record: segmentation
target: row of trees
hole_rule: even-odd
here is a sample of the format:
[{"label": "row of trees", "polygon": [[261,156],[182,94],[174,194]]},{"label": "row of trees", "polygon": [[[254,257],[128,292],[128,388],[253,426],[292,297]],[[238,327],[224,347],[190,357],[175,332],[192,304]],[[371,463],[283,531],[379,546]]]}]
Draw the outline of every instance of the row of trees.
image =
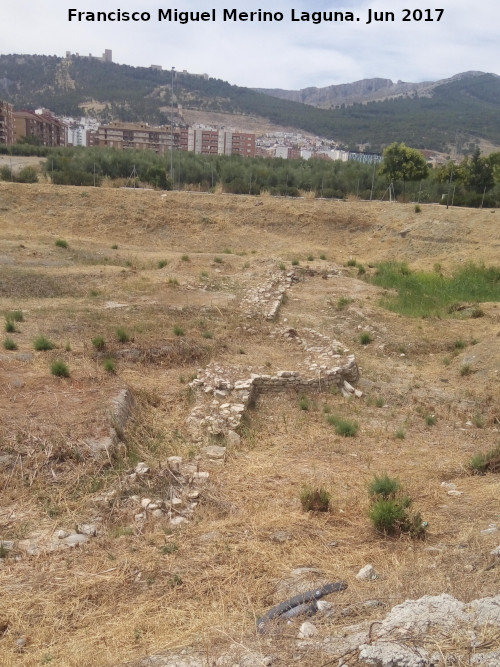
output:
[{"label": "row of trees", "polygon": [[[100,186],[105,179],[116,185],[145,186],[160,189],[192,189],[257,195],[265,191],[273,195],[298,196],[304,193],[314,193],[315,197],[338,198],[356,196],[362,199],[382,199],[394,195],[401,200],[424,202],[452,201],[456,205],[486,206],[493,207],[500,204],[500,152],[484,157],[477,151],[458,165],[451,163],[437,169],[430,169],[420,151],[395,142],[385,149],[382,164],[368,164],[354,161],[344,162],[320,159],[294,160],[263,158],[246,158],[239,156],[199,155],[178,150],[173,155],[159,156],[149,151],[122,151],[104,148],[61,148],[48,150],[43,168],[46,178],[55,184],[66,185]],[[0,175],[5,180],[13,180],[13,174],[6,167]]]}]

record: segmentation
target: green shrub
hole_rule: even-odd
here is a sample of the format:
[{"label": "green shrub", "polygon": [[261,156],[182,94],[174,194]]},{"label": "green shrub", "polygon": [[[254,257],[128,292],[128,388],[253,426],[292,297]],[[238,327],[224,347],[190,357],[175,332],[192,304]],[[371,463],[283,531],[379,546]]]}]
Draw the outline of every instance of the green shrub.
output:
[{"label": "green shrub", "polygon": [[467,376],[471,374],[472,373],[472,369],[470,365],[470,364],[465,363],[467,364],[463,364],[460,369],[460,375],[463,376]]},{"label": "green shrub", "polygon": [[366,273],[366,269],[363,264],[359,264],[358,267],[358,275],[364,275]]},{"label": "green shrub", "polygon": [[175,553],[179,548],[177,544],[173,542],[172,542],[165,545],[161,548],[162,553],[166,555],[169,554]]},{"label": "green shrub", "polygon": [[58,239],[54,242],[57,247],[64,248],[68,248],[68,243],[66,240],[62,239]]},{"label": "green shrub", "polygon": [[416,204],[414,208],[415,213],[420,213],[422,209],[421,208],[419,204]]},{"label": "green shrub", "polygon": [[130,336],[126,330],[122,327],[118,327],[116,330],[116,334],[118,341],[122,343],[126,343],[130,341]]},{"label": "green shrub", "polygon": [[159,260],[158,263],[158,269],[161,269],[168,265],[168,261],[166,260]]},{"label": "green shrub", "polygon": [[44,336],[42,335],[36,338],[34,342],[34,349],[38,351],[46,351],[51,350],[55,348],[55,344]]},{"label": "green shrub", "polygon": [[464,340],[460,339],[459,339],[454,342],[454,348],[458,350],[464,349],[466,347],[466,343]]},{"label": "green shrub", "polygon": [[111,374],[116,372],[116,364],[115,360],[111,358],[106,358],[103,363],[103,367],[105,371]]},{"label": "green shrub", "polygon": [[298,259],[293,259],[291,263],[293,267],[294,266],[298,266],[300,262],[299,261]]},{"label": "green shrub", "polygon": [[345,297],[340,297],[337,303],[337,310],[341,310],[343,309],[353,301],[351,298]]},{"label": "green shrub", "polygon": [[185,334],[185,332],[183,328],[177,325],[174,325],[173,330],[174,334],[177,336],[184,336]]},{"label": "green shrub", "polygon": [[330,495],[323,487],[317,488],[313,488],[308,485],[304,485],[299,496],[302,507],[305,511],[328,512],[330,507]]},{"label": "green shrub", "polygon": [[307,261],[313,262],[311,261],[314,261],[314,257],[311,253],[309,256],[308,254]]},{"label": "green shrub", "polygon": [[10,312],[6,319],[10,319],[15,322],[20,322],[24,321],[24,316],[22,311],[18,310],[16,311]]},{"label": "green shrub", "polygon": [[373,339],[369,332],[362,332],[359,339],[362,345],[366,345],[370,343]]},{"label": "green shrub", "polygon": [[95,349],[100,351],[104,349],[106,345],[105,339],[101,336],[98,336],[92,339],[92,343]]},{"label": "green shrub", "polygon": [[173,287],[177,287],[179,286],[179,282],[177,278],[173,277],[175,278],[169,278],[168,283],[169,286]]},{"label": "green shrub", "polygon": [[110,247],[113,249],[118,249],[118,245],[116,244],[114,244]]},{"label": "green shrub", "polygon": [[3,345],[5,349],[10,350],[12,351],[17,349],[17,345],[15,341],[11,338],[7,337],[4,340]]},{"label": "green shrub", "polygon": [[426,530],[426,525],[422,520],[420,513],[411,513],[409,509],[412,503],[411,499],[407,497],[397,499],[393,498],[389,499],[380,498],[374,502],[370,510],[369,515],[375,528],[386,535],[396,535],[402,533],[408,534],[413,538],[424,538]]},{"label": "green shrub", "polygon": [[474,474],[484,474],[487,472],[496,472],[500,471],[500,442],[495,448],[485,453],[480,453],[473,456],[470,461],[469,467]]},{"label": "green shrub", "polygon": [[328,423],[334,426],[337,434],[346,437],[354,437],[357,433],[359,429],[359,425],[356,421],[348,420],[335,415],[329,415],[327,419]]},{"label": "green shrub", "polygon": [[183,254],[181,257],[181,260],[187,262],[191,261],[190,260],[189,256],[187,254]]},{"label": "green shrub", "polygon": [[355,267],[357,263],[355,259],[351,258],[347,261],[347,266],[350,267]]},{"label": "green shrub", "polygon": [[476,413],[473,419],[473,421],[474,425],[478,428],[484,428],[485,424],[485,422],[484,418],[480,413]]},{"label": "green shrub", "polygon": [[309,400],[307,396],[301,396],[299,401],[299,405],[300,409],[304,411],[308,411],[310,406]]},{"label": "green shrub", "polygon": [[202,334],[205,339],[212,339],[213,337],[213,333],[210,331],[207,330],[202,333],[204,334]]},{"label": "green shrub", "polygon": [[369,487],[369,494],[372,496],[380,496],[385,499],[393,498],[400,489],[402,484],[395,478],[390,478],[386,473],[383,476],[379,477],[375,475],[373,480]]},{"label": "green shrub", "polygon": [[426,414],[425,417],[425,421],[427,426],[432,426],[436,424],[436,416],[433,414]]},{"label": "green shrub", "polygon": [[68,367],[65,362],[58,360],[60,361],[54,361],[51,366],[51,373],[56,376],[61,377],[69,377],[70,373]]},{"label": "green shrub", "polygon": [[321,253],[319,257],[320,259],[321,260],[326,260],[327,258],[327,257],[323,252],[322,255]]},{"label": "green shrub", "polygon": [[10,319],[6,319],[5,326],[5,331],[8,333],[15,333],[16,331],[15,325],[14,321]]},{"label": "green shrub", "polygon": [[226,254],[232,254],[232,250],[229,248],[227,247],[222,251]]},{"label": "green shrub", "polygon": [[404,429],[402,427],[395,432],[395,436],[396,438],[401,440],[405,439],[406,435],[406,433]]},{"label": "green shrub", "polygon": [[214,258],[214,262],[218,264],[223,264],[224,262],[224,261],[221,257],[217,256],[215,257]]}]

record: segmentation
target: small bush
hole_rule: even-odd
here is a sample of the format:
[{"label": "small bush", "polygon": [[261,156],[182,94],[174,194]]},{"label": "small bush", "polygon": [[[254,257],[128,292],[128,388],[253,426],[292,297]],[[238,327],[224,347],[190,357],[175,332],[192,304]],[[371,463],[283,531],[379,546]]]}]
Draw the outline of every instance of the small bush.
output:
[{"label": "small bush", "polygon": [[185,262],[189,262],[190,260],[189,256],[187,254],[183,254],[181,257],[181,260]]},{"label": "small bush", "polygon": [[466,347],[466,343],[464,340],[460,339],[459,339],[454,342],[454,348],[458,350],[463,349]]},{"label": "small bush", "polygon": [[385,404],[385,401],[383,397],[377,397],[375,403],[378,408],[382,408]]},{"label": "small bush", "polygon": [[224,262],[224,261],[221,257],[217,256],[215,257],[214,258],[214,262],[218,264],[223,264]]},{"label": "small bush", "polygon": [[320,259],[321,260],[326,260],[327,258],[327,257],[323,252],[322,255],[321,253],[319,257]]},{"label": "small bush", "polygon": [[122,343],[126,343],[130,341],[130,336],[126,330],[122,327],[118,327],[116,330],[116,334],[118,341]]},{"label": "small bush", "polygon": [[396,438],[401,440],[405,439],[406,435],[406,433],[404,429],[402,428],[400,429],[399,429],[395,432],[395,436]]},{"label": "small bush", "polygon": [[103,367],[105,371],[112,374],[116,372],[116,364],[115,360],[111,358],[106,358],[103,363]]},{"label": "small bush", "polygon": [[44,336],[42,335],[35,339],[34,344],[34,349],[38,351],[46,351],[51,350],[55,348],[55,344]]},{"label": "small bush", "polygon": [[299,401],[299,405],[300,409],[304,411],[308,411],[310,406],[309,400],[307,396],[301,396]]},{"label": "small bush", "polygon": [[449,366],[451,362],[450,358],[446,356],[447,357],[444,357],[442,361],[445,366]]},{"label": "small bush", "polygon": [[12,338],[6,337],[3,343],[3,345],[6,350],[10,350],[12,351],[17,349],[17,345],[15,341]]},{"label": "small bush", "polygon": [[68,367],[66,363],[62,361],[54,361],[51,366],[51,373],[58,377],[69,377],[70,373]]},{"label": "small bush", "polygon": [[362,345],[366,345],[372,342],[372,337],[369,332],[362,332],[359,339]]},{"label": "small bush", "polygon": [[364,275],[366,273],[366,269],[363,264],[359,264],[358,267],[358,275]]},{"label": "small bush", "polygon": [[298,259],[293,259],[291,263],[293,267],[294,266],[298,266],[300,263]]},{"label": "small bush", "polygon": [[177,287],[179,286],[179,282],[177,278],[169,278],[168,283],[169,286],[173,287]]},{"label": "small bush", "polygon": [[380,496],[385,499],[393,498],[401,488],[400,482],[395,478],[390,478],[386,473],[383,476],[379,477],[375,475],[373,480],[369,487],[369,492],[370,496]]},{"label": "small bush", "polygon": [[225,254],[232,254],[232,250],[231,249],[226,247],[223,251]]},{"label": "small bush", "polygon": [[322,487],[314,489],[308,485],[305,485],[302,489],[299,496],[302,507],[305,511],[328,512],[330,507],[330,494]]},{"label": "small bush", "polygon": [[54,242],[57,247],[64,248],[68,248],[68,243],[66,240],[62,239],[58,239]]},{"label": "small bush", "polygon": [[425,421],[427,426],[432,426],[436,424],[436,416],[433,414],[426,414],[425,417]]},{"label": "small bush", "polygon": [[474,474],[484,474],[487,472],[496,472],[500,471],[500,442],[495,448],[485,453],[480,453],[473,456],[470,461],[469,467]]},{"label": "small bush", "polygon": [[20,322],[24,321],[23,311],[18,310],[10,313],[9,312],[8,318],[15,322]]},{"label": "small bush", "polygon": [[467,364],[463,364],[460,369],[460,375],[463,376],[467,376],[471,374],[472,373],[472,369],[470,365],[470,364],[465,363]]},{"label": "small bush", "polygon": [[5,323],[5,331],[8,333],[15,333],[16,331],[15,324],[13,320],[9,319],[7,319]]},{"label": "small bush", "polygon": [[207,330],[202,333],[204,334],[202,334],[205,339],[212,339],[213,337],[213,333],[210,331]]},{"label": "small bush", "polygon": [[328,423],[334,426],[337,434],[346,437],[354,437],[357,433],[359,429],[359,424],[355,421],[347,420],[342,418],[335,415],[330,415],[327,419]]},{"label": "small bush", "polygon": [[337,303],[337,310],[341,310],[343,309],[352,302],[352,299],[347,297],[340,297]]},{"label": "small bush", "polygon": [[357,263],[355,259],[351,258],[347,261],[347,264],[345,264],[349,267],[355,267]]},{"label": "small bush", "polygon": [[415,213],[420,213],[422,209],[421,208],[419,204],[416,204],[414,208]]},{"label": "small bush", "polygon": [[173,542],[171,542],[161,548],[162,553],[166,555],[175,553],[179,548],[177,544]]},{"label": "small bush", "polygon": [[308,254],[307,261],[313,262],[311,261],[314,261],[314,257],[311,253],[309,256]]},{"label": "small bush", "polygon": [[484,428],[485,424],[485,422],[484,418],[480,413],[476,413],[473,419],[473,421],[474,425],[478,428]]},{"label": "small bush", "polygon": [[173,330],[174,334],[177,336],[184,336],[185,334],[185,332],[183,328],[177,325],[174,325]]},{"label": "small bush", "polygon": [[100,351],[104,349],[106,345],[105,339],[101,336],[98,336],[92,339],[92,343],[95,349]]},{"label": "small bush", "polygon": [[159,270],[167,266],[168,262],[167,260],[159,260],[157,265]]},{"label": "small bush", "polygon": [[116,244],[114,244],[110,247],[115,250],[118,249],[118,245]]},{"label": "small bush", "polygon": [[407,512],[408,504],[406,499],[402,501],[391,498],[380,498],[371,506],[369,514],[370,518],[375,528],[379,531],[389,535],[393,535],[399,532],[402,532],[402,528],[405,524],[407,517]]},{"label": "small bush", "polygon": [[286,266],[282,261],[279,265],[279,269],[282,271],[285,271],[286,270]]}]

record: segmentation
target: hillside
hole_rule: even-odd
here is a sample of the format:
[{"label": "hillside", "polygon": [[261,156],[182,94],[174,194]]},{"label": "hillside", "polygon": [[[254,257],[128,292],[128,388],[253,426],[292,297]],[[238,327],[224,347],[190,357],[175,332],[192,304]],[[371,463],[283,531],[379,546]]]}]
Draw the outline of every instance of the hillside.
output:
[{"label": "hillside", "polygon": [[[245,118],[258,116],[275,125],[290,127],[337,141],[341,145],[355,149],[359,145],[376,152],[393,141],[403,141],[412,146],[446,152],[458,144],[461,148],[483,141],[500,147],[500,128],[498,121],[500,110],[500,78],[491,74],[469,73],[436,86],[421,96],[418,87],[406,96],[366,104],[356,103],[345,108],[330,110],[317,108],[300,102],[284,100],[246,88],[231,85],[224,81],[183,74],[176,74],[174,88],[174,107],[201,112],[233,114],[235,127],[245,129]],[[18,55],[2,55],[0,59],[0,95],[18,108],[48,107],[56,113],[78,116],[85,110],[102,120],[143,121],[151,123],[169,123],[171,106],[171,72],[101,62],[96,59],[73,57],[66,59],[48,56]],[[176,114],[177,123],[182,118]]]},{"label": "hillside", "polygon": [[[439,317],[404,317],[384,308],[380,300],[394,292],[370,283],[376,262],[395,258],[446,277],[467,260],[497,264],[500,235],[496,212],[423,205],[419,214],[412,205],[199,194],[108,188],[77,188],[0,182],[0,311],[6,329],[0,359],[0,591],[0,649],[3,667],[77,666],[242,667],[339,664],[363,665],[361,646],[374,651],[382,620],[394,605],[424,596],[454,596],[463,603],[498,593],[498,474],[471,475],[470,458],[498,446],[500,352],[498,302],[480,303],[481,318],[465,307]],[[436,629],[426,622],[424,639],[404,618],[389,639],[389,648],[412,656],[434,655],[433,664],[467,665],[485,655],[484,664],[498,664],[498,606],[484,610],[474,634],[472,623]],[[428,527],[425,540],[376,532],[369,518],[369,483],[384,472],[398,479]],[[339,580],[348,586],[324,598],[329,604],[309,619],[316,630],[306,640],[298,636],[303,617],[271,625],[268,635],[256,632],[256,618],[298,592]],[[306,488],[324,488],[332,497],[329,512],[304,511],[300,498]],[[357,424],[348,438],[335,430],[334,418]],[[369,563],[377,574],[371,581],[355,577]],[[50,372],[54,361],[66,364],[69,377]],[[34,349],[40,335],[53,342],[53,349]]]}]

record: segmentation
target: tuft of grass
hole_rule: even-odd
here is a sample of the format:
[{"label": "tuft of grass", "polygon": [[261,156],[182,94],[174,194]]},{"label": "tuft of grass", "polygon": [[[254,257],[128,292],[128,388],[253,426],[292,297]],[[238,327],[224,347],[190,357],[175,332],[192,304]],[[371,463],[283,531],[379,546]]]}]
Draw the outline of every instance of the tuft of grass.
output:
[{"label": "tuft of grass", "polygon": [[454,343],[454,348],[457,350],[461,350],[465,348],[467,344],[466,343],[463,339],[457,339]]},{"label": "tuft of grass", "polygon": [[406,435],[406,433],[404,429],[402,427],[395,432],[395,436],[396,438],[401,440],[405,439]]},{"label": "tuft of grass", "polygon": [[321,253],[319,257],[320,259],[321,260],[326,260],[327,258],[326,254],[322,253],[322,255]]},{"label": "tuft of grass", "polygon": [[174,334],[177,336],[184,336],[185,334],[185,332],[183,328],[177,325],[174,325],[173,330]]},{"label": "tuft of grass", "polygon": [[232,254],[233,251],[230,248],[226,247],[223,251],[224,254]]},{"label": "tuft of grass", "polygon": [[330,507],[330,495],[323,487],[317,488],[313,488],[308,485],[304,485],[301,490],[299,496],[302,507],[305,511],[328,512]]},{"label": "tuft of grass", "polygon": [[500,301],[500,267],[487,267],[483,264],[468,263],[459,267],[448,277],[436,272],[411,271],[406,263],[390,262],[378,263],[374,277],[370,278],[371,282],[383,288],[397,291],[397,296],[384,296],[381,301],[381,305],[392,311],[411,317],[445,317],[456,316],[454,312],[448,312],[453,303],[473,302],[477,304],[489,301]]},{"label": "tuft of grass", "polygon": [[69,369],[66,363],[62,361],[58,360],[51,363],[51,372],[54,376],[61,377],[69,377],[70,375]]},{"label": "tuft of grass", "polygon": [[103,367],[105,371],[113,375],[116,371],[116,364],[115,360],[111,358],[106,358],[103,363]]},{"label": "tuft of grass", "polygon": [[345,297],[340,297],[337,303],[337,310],[341,310],[343,309],[353,301],[351,298]]},{"label": "tuft of grass", "polygon": [[41,335],[36,338],[34,342],[34,349],[37,351],[46,351],[51,350],[55,348],[55,344],[45,336]]},{"label": "tuft of grass", "polygon": [[6,319],[5,326],[5,331],[8,333],[15,333],[16,331],[15,325],[14,321],[10,319]]},{"label": "tuft of grass", "polygon": [[115,332],[118,340],[119,342],[124,343],[130,342],[130,336],[126,330],[122,327],[118,327]]},{"label": "tuft of grass", "polygon": [[346,265],[349,267],[355,267],[357,264],[356,260],[352,258],[351,258],[347,261]]},{"label": "tuft of grass", "polygon": [[175,278],[170,277],[168,281],[168,285],[172,287],[177,287],[179,286],[179,282],[177,278],[173,277]]},{"label": "tuft of grass", "polygon": [[366,345],[370,343],[373,339],[369,332],[362,332],[359,339],[362,345]]},{"label": "tuft of grass", "polygon": [[22,311],[18,310],[16,311],[10,312],[7,317],[7,319],[9,319],[15,322],[20,322],[24,321],[24,316]]},{"label": "tuft of grass", "polygon": [[118,249],[118,245],[116,244],[114,244],[110,247],[113,249]]},{"label": "tuft of grass", "polygon": [[436,416],[433,414],[426,414],[425,417],[425,421],[427,426],[432,426],[436,424]]},{"label": "tuft of grass", "polygon": [[311,262],[314,261],[314,256],[311,254],[310,253],[307,257],[307,261]]},{"label": "tuft of grass", "polygon": [[473,422],[477,429],[478,428],[484,428],[485,424],[485,420],[483,416],[479,413],[476,413],[473,418]]},{"label": "tuft of grass", "polygon": [[6,350],[17,350],[17,345],[15,341],[11,338],[7,337],[4,340],[3,345]]},{"label": "tuft of grass", "polygon": [[159,260],[157,265],[159,270],[160,269],[161,269],[168,265],[168,261],[163,259],[164,260]]},{"label": "tuft of grass", "polygon": [[380,496],[385,499],[394,498],[401,487],[401,485],[398,479],[389,477],[386,472],[385,474],[379,477],[375,474],[374,478],[369,487],[369,492],[370,496]]},{"label": "tuft of grass", "polygon": [[161,552],[166,555],[171,554],[172,554],[178,551],[179,547],[178,546],[175,542],[171,542],[161,547]]},{"label": "tuft of grass", "polygon": [[467,364],[463,364],[460,369],[460,375],[463,376],[468,376],[472,373],[472,369],[470,365],[471,364],[465,363]]},{"label": "tuft of grass", "polygon": [[221,257],[217,256],[215,257],[214,258],[214,262],[218,264],[223,264],[224,262],[224,261]]},{"label": "tuft of grass", "polygon": [[298,266],[300,263],[298,259],[293,259],[291,263],[293,267],[294,266]]},{"label": "tuft of grass", "polygon": [[385,401],[384,398],[379,396],[380,397],[377,397],[375,401],[376,407],[381,408],[385,405]]},{"label": "tuft of grass", "polygon": [[55,241],[55,245],[58,247],[63,248],[68,248],[68,242],[65,240],[60,238]]},{"label": "tuft of grass", "polygon": [[282,261],[279,265],[279,269],[282,271],[285,271],[286,270],[286,266]]},{"label": "tuft of grass", "polygon": [[300,397],[299,404],[300,409],[304,411],[308,411],[310,407],[310,403],[308,397],[304,395]]},{"label": "tuft of grass", "polygon": [[211,339],[213,338],[213,334],[211,331],[207,330],[203,331],[203,334],[202,334],[205,339]]},{"label": "tuft of grass", "polygon": [[469,469],[475,474],[484,474],[487,472],[496,472],[500,471],[500,442],[496,447],[485,453],[478,453],[472,457],[469,463]]},{"label": "tuft of grass", "polygon": [[419,204],[416,204],[414,208],[415,213],[420,213],[422,209],[421,208]]},{"label": "tuft of grass", "polygon": [[355,437],[359,429],[359,425],[356,421],[344,419],[338,416],[334,415],[329,415],[327,418],[328,423],[334,426],[337,434],[346,437]]},{"label": "tuft of grass", "polygon": [[189,256],[187,254],[183,254],[181,257],[181,260],[185,262],[189,262],[190,260]]},{"label": "tuft of grass", "polygon": [[363,264],[359,264],[358,267],[358,275],[364,275],[366,273],[366,269]]},{"label": "tuft of grass", "polygon": [[92,343],[95,349],[100,351],[104,349],[106,345],[105,339],[101,336],[98,336],[92,339]]},{"label": "tuft of grass", "polygon": [[451,362],[450,358],[447,356],[445,357],[444,357],[442,361],[445,366],[449,366]]}]

